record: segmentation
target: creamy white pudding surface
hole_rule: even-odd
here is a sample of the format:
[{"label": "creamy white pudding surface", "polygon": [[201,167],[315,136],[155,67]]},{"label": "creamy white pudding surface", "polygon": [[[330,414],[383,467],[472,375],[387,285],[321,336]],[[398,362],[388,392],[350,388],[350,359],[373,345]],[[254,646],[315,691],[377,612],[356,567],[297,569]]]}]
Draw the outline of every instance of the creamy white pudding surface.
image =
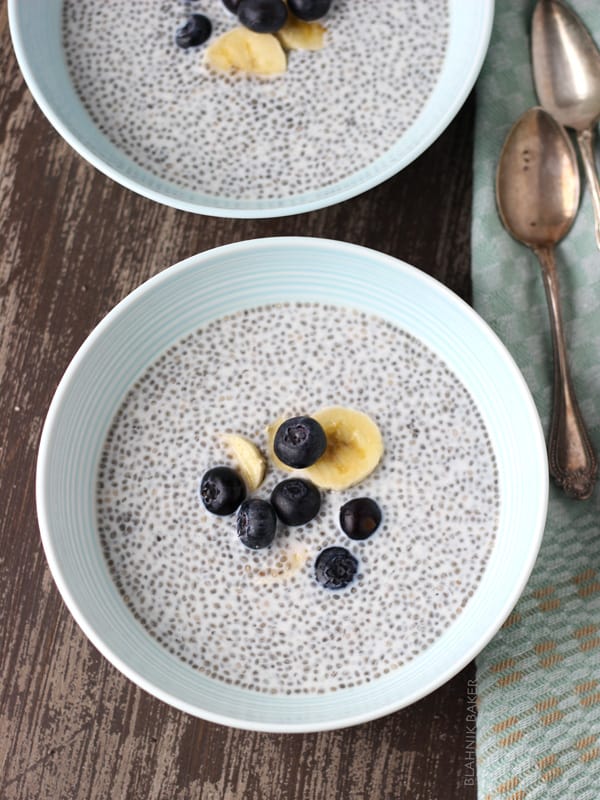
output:
[{"label": "creamy white pudding surface", "polygon": [[[404,665],[435,641],[461,612],[477,588],[494,542],[498,522],[499,492],[494,453],[483,421],[467,390],[441,359],[414,337],[384,320],[352,309],[314,303],[263,306],[215,320],[175,344],[144,372],[127,394],[107,436],[99,468],[97,496],[99,533],[110,571],[129,608],[143,626],[171,652],[212,678],[249,689],[277,694],[327,692],[373,680]],[[210,515],[198,499],[198,483],[206,469],[221,464],[235,465],[220,436],[228,431],[249,437],[266,453],[266,426],[281,416],[306,415],[330,404],[348,406],[369,414],[382,432],[386,452],[375,471],[359,485],[340,492],[324,491],[321,512],[311,523],[292,529],[280,524],[273,546],[256,552],[246,549],[237,538],[235,518]],[[314,578],[314,560],[323,547],[344,546],[359,560],[359,575],[348,588],[337,591],[325,590]],[[339,529],[339,509],[349,498],[371,496],[382,508],[383,521],[378,531],[366,541],[352,541]],[[267,499],[278,481],[290,476],[270,466],[264,483],[253,495]]]},{"label": "creamy white pudding surface", "polygon": [[335,0],[323,23],[327,29],[326,47],[318,52],[291,51],[285,74],[268,79],[211,72],[203,61],[203,46],[182,51],[174,42],[175,33],[190,12],[207,14],[214,26],[211,41],[238,23],[219,0],[145,0],[124,4],[122,0],[64,0],[63,35],[68,66],[75,88],[96,124],[122,152],[153,175],[185,189],[220,197],[264,200],[301,195],[338,182],[373,163],[389,150],[417,117],[432,92],[441,71],[447,44],[449,21],[448,0]]}]

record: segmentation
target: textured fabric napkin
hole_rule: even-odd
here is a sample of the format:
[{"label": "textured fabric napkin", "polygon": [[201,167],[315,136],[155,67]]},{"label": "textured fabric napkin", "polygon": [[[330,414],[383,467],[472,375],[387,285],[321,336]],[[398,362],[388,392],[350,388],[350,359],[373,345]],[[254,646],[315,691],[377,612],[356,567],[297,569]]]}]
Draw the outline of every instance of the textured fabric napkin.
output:
[{"label": "textured fabric napkin", "polygon": [[[600,790],[600,483],[589,501],[569,500],[551,486],[548,518],[541,551],[529,582],[510,618],[477,660],[479,711],[477,737],[479,800],[528,800],[535,798],[570,800],[599,800]],[[472,241],[474,305],[510,350],[526,378],[547,432],[551,404],[552,354],[547,308],[540,271],[534,253],[511,239],[499,223],[494,198],[495,173],[501,146],[514,120],[536,102],[530,60],[531,0],[499,0],[490,50],[478,84]],[[573,380],[583,414],[596,449],[600,453],[600,252],[595,248],[590,195],[585,187],[577,222],[557,249],[562,301]],[[571,0],[571,4],[600,44],[600,5],[597,0]]]}]

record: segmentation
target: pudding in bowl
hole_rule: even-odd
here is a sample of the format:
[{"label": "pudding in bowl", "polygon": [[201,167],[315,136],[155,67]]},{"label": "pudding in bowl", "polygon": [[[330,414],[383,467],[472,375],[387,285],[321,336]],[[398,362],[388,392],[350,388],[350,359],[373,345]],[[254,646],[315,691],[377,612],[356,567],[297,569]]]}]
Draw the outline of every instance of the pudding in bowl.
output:
[{"label": "pudding in bowl", "polygon": [[[476,589],[493,546],[499,521],[499,488],[494,454],[486,427],[469,392],[448,366],[418,339],[385,319],[350,308],[318,303],[281,303],[250,308],[212,321],[170,347],[136,381],[116,415],[101,455],[98,494],[98,529],[112,576],[138,621],[172,653],[210,677],[248,689],[276,693],[326,692],[367,683],[401,667],[435,641],[464,608]],[[384,442],[383,456],[370,476],[342,490],[322,488],[320,513],[305,525],[287,526],[280,522],[272,545],[252,552],[238,540],[234,515],[216,516],[205,509],[198,498],[198,481],[205,470],[219,464],[237,467],[222,434],[243,432],[265,454],[269,452],[267,430],[274,420],[337,405],[358,408],[376,422]],[[342,592],[324,590],[315,579],[315,559],[326,547],[346,547],[358,561],[358,577]],[[368,540],[352,540],[340,529],[340,509],[346,502],[365,495],[375,500],[382,512],[382,523]],[[268,500],[275,486],[289,476],[270,459],[265,478],[251,495]]]}]

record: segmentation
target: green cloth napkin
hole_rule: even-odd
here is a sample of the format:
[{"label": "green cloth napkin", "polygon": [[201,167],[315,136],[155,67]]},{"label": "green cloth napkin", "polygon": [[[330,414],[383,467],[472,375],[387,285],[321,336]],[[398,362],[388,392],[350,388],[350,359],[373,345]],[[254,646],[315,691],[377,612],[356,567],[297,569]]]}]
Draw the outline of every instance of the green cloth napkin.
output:
[{"label": "green cloth napkin", "polygon": [[[600,788],[600,483],[590,501],[580,502],[566,498],[552,485],[547,523],[541,550],[529,583],[509,619],[477,660],[479,714],[477,734],[479,800],[528,800],[535,798],[570,800],[599,800]],[[478,103],[474,165],[474,195],[472,241],[474,305],[511,351],[532,392],[546,431],[551,407],[552,355],[547,308],[540,271],[534,254],[507,235],[498,219],[494,196],[495,174],[500,148],[513,122],[536,102],[530,62],[530,32],[533,0],[499,0],[490,50],[477,87]],[[600,453],[600,253],[595,246],[590,196],[584,187],[581,207],[574,227],[557,249],[562,301],[572,375],[580,405],[596,449]],[[600,5],[597,0],[572,0],[571,4],[600,44]]]}]

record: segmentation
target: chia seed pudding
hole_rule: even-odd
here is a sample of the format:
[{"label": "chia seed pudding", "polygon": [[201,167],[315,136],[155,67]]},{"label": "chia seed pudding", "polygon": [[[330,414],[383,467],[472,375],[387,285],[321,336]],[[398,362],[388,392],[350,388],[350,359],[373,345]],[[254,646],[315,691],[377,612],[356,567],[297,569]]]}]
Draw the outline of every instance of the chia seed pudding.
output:
[{"label": "chia seed pudding", "polygon": [[64,0],[63,35],[68,67],[77,93],[100,130],[128,157],[157,177],[186,190],[241,200],[285,198],[313,191],[346,179],[384,155],[417,118],[438,80],[446,52],[449,23],[448,0],[335,0],[323,23],[327,29],[325,48],[317,52],[290,51],[287,72],[271,79],[211,72],[202,60],[202,48],[180,49],[174,43],[175,32],[191,12],[207,14],[214,26],[211,41],[238,24],[220,0],[142,0],[124,7],[122,0]]},{"label": "chia seed pudding", "polygon": [[[441,359],[419,340],[387,320],[353,309],[311,302],[262,306],[217,319],[174,344],[150,366],[128,392],[110,428],[100,460],[97,494],[99,536],[112,576],[134,616],[167,650],[211,678],[244,688],[275,694],[324,693],[369,682],[406,664],[436,640],[463,609],[479,583],[495,539],[499,512],[498,478],[493,449],[482,418],[466,388]],[[367,413],[381,429],[385,450],[377,469],[358,485],[342,491],[322,491],[323,502],[316,518],[299,528],[280,525],[272,546],[260,551],[247,550],[237,538],[235,518],[209,515],[198,498],[198,483],[205,470],[219,464],[235,466],[221,438],[224,433],[241,433],[267,452],[266,427],[280,417],[309,414],[330,405],[344,405]],[[314,560],[325,547],[344,546],[359,560],[358,575],[346,589],[331,592],[314,580]],[[380,528],[366,541],[351,541],[339,527],[339,510],[350,498],[373,497],[384,514]],[[269,464],[264,482],[252,495],[268,499],[274,486],[289,475]]]}]

